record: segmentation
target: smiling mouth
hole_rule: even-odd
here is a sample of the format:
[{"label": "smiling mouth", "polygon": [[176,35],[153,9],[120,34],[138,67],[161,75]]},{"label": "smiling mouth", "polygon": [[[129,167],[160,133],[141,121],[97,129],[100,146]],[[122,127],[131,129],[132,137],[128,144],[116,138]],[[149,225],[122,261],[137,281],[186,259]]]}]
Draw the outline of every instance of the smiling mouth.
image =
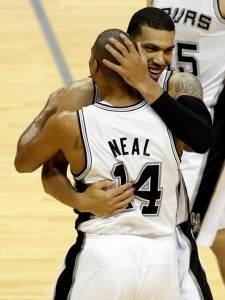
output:
[{"label": "smiling mouth", "polygon": [[148,68],[149,75],[154,81],[158,81],[159,78],[162,72],[162,70],[158,70],[150,68]]},{"label": "smiling mouth", "polygon": [[155,76],[159,76],[160,75],[162,71],[161,70],[157,70],[150,68],[148,68],[149,74]]}]

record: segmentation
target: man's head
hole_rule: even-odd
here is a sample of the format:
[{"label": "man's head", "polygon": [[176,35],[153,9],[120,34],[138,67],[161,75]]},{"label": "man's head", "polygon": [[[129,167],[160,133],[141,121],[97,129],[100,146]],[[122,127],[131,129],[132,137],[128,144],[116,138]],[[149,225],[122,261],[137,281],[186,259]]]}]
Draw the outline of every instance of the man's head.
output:
[{"label": "man's head", "polygon": [[158,30],[171,31],[175,31],[175,27],[173,22],[170,16],[164,11],[158,8],[152,7],[147,7],[140,10],[135,13],[134,14],[131,19],[128,26],[127,33],[131,35],[134,39],[137,35],[138,36],[142,35],[142,28],[143,26],[152,28],[153,29]]},{"label": "man's head", "polygon": [[[136,42],[126,33],[119,29],[110,29],[103,31],[97,38],[91,50],[91,56],[89,64],[92,77],[95,79],[96,71],[98,72],[100,70],[102,75],[103,74],[105,78],[116,79],[122,80],[121,79],[121,77],[115,72],[111,70],[103,64],[102,59],[106,59],[118,65],[119,64],[117,60],[111,55],[109,51],[106,50],[105,46],[106,44],[110,44],[109,39],[113,38],[118,41],[126,47],[126,46],[123,41],[120,37],[121,32],[122,33],[128,37],[134,44],[137,49],[137,47]],[[111,46],[114,48],[113,44]]]},{"label": "man's head", "polygon": [[170,64],[172,56],[172,51],[174,47],[174,41],[175,27],[173,22],[170,16],[164,11],[158,8],[152,7],[146,7],[136,12],[132,17],[130,21],[128,26],[127,33],[134,38],[136,42],[140,42],[148,61],[149,71],[150,76],[155,80],[157,80],[164,69]]}]

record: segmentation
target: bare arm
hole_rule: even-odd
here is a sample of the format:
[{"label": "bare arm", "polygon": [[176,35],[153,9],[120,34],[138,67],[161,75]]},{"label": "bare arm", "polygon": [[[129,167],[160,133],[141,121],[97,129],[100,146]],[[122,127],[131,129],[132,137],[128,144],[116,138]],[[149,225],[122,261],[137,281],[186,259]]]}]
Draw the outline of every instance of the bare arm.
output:
[{"label": "bare arm", "polygon": [[24,135],[22,135],[22,139],[18,142],[19,146],[16,154],[14,162],[16,170],[21,173],[26,172],[32,172],[35,170],[52,157],[60,150],[61,150],[60,145],[60,141],[64,138],[63,131],[62,122],[59,114],[55,113],[50,118],[46,120],[45,124],[43,124],[43,128],[39,128],[38,134],[34,135],[29,135],[29,139],[26,140],[22,143]]},{"label": "bare arm", "polygon": [[92,103],[93,95],[93,84],[91,78],[87,78],[82,80],[75,82],[65,88],[61,88],[57,90],[50,95],[46,104],[44,108],[24,132],[19,139],[17,145],[17,154],[29,145],[30,141],[35,137],[40,134],[46,122],[54,113],[62,111],[74,111],[79,109],[84,106],[86,106]]},{"label": "bare arm", "polygon": [[[90,212],[94,215],[108,216],[116,214],[126,209],[127,206],[134,198],[133,194],[134,190],[131,183],[127,183],[115,189],[114,188],[115,182],[109,180],[105,180],[101,182],[96,183],[89,187],[82,193],[77,192],[69,180],[66,176],[65,162],[64,164],[59,163],[59,158],[57,158],[57,162],[54,162],[53,159],[47,162],[44,166],[42,170],[42,180],[45,192],[49,194],[58,200],[62,203],[68,206],[76,209],[81,212]],[[112,191],[104,191],[109,188],[112,188]],[[51,186],[54,185],[54,188]]]},{"label": "bare arm", "polygon": [[80,80],[74,82],[67,87],[64,91],[59,100],[57,112],[67,111],[71,111],[72,112],[80,109],[93,103],[94,93],[94,89],[93,82],[91,77],[87,77],[87,78]]},{"label": "bare arm", "polygon": [[[106,216],[118,213],[126,208],[128,204],[133,200],[133,189],[131,183],[127,183],[120,187],[109,192],[106,192],[105,189],[114,186],[114,182],[107,180],[97,183],[90,187],[83,193],[77,192],[67,177],[67,169],[68,163],[61,151],[44,164],[42,171],[42,181],[45,192],[49,194],[64,204],[77,210],[90,212],[96,215],[102,215]],[[27,160],[25,166],[23,162],[18,162],[21,151],[29,151],[29,144],[32,143],[33,138],[40,135],[47,121],[57,110],[60,111],[72,111],[92,103],[93,95],[93,85],[91,77],[74,83],[73,83],[65,89],[60,89],[51,94],[45,107],[43,110],[22,135],[18,143],[18,149],[15,161],[15,166],[22,172],[31,172],[34,170],[33,165],[34,156],[28,155],[31,161]],[[80,96],[77,102],[76,100],[76,96]]]},{"label": "bare arm", "polygon": [[46,104],[44,108],[34,120],[30,125],[23,133],[19,139],[17,145],[17,155],[28,145],[31,140],[41,132],[47,120],[57,111],[58,105],[59,100],[64,90],[64,88],[60,88],[54,92],[50,95]]}]

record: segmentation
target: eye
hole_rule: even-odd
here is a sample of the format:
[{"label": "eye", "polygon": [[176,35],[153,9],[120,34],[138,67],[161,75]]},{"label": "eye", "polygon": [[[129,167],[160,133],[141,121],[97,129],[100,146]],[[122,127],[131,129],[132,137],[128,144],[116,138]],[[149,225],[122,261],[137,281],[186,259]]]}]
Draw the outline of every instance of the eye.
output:
[{"label": "eye", "polygon": [[172,53],[174,48],[170,48],[166,50],[165,53],[170,54]]},{"label": "eye", "polygon": [[156,50],[156,48],[151,46],[144,46],[143,49],[148,52],[155,52]]}]

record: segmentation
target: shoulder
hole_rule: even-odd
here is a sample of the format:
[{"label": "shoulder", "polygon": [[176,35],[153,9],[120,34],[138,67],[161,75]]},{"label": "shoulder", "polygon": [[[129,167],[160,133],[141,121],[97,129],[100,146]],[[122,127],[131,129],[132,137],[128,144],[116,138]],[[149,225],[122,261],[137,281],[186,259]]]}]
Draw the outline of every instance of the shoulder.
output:
[{"label": "shoulder", "polygon": [[86,78],[72,82],[71,84],[66,87],[65,91],[72,96],[76,92],[93,92],[93,81],[91,77],[88,77]]},{"label": "shoulder", "polygon": [[93,81],[91,77],[89,77],[84,79],[76,81],[67,86],[63,92],[62,96],[61,96],[59,104],[58,109],[59,112],[64,111],[74,111],[79,109],[90,104],[92,104],[94,95],[94,88]]},{"label": "shoulder", "polygon": [[78,119],[77,113],[76,111],[72,112],[68,111],[64,111],[62,112],[58,112],[56,113],[49,119],[53,125],[57,126],[58,129],[63,128],[69,127],[73,127],[72,123]]},{"label": "shoulder", "polygon": [[73,112],[66,111],[62,112],[58,112],[51,116],[47,122],[46,121],[45,129],[50,135],[51,133],[61,141],[69,138],[69,136],[76,134],[78,130],[79,126],[77,112]]},{"label": "shoulder", "polygon": [[175,99],[182,95],[188,95],[193,96],[200,99],[203,99],[203,92],[201,84],[197,77],[190,73],[186,72],[180,72],[174,71],[170,79],[169,84],[169,94]]}]

